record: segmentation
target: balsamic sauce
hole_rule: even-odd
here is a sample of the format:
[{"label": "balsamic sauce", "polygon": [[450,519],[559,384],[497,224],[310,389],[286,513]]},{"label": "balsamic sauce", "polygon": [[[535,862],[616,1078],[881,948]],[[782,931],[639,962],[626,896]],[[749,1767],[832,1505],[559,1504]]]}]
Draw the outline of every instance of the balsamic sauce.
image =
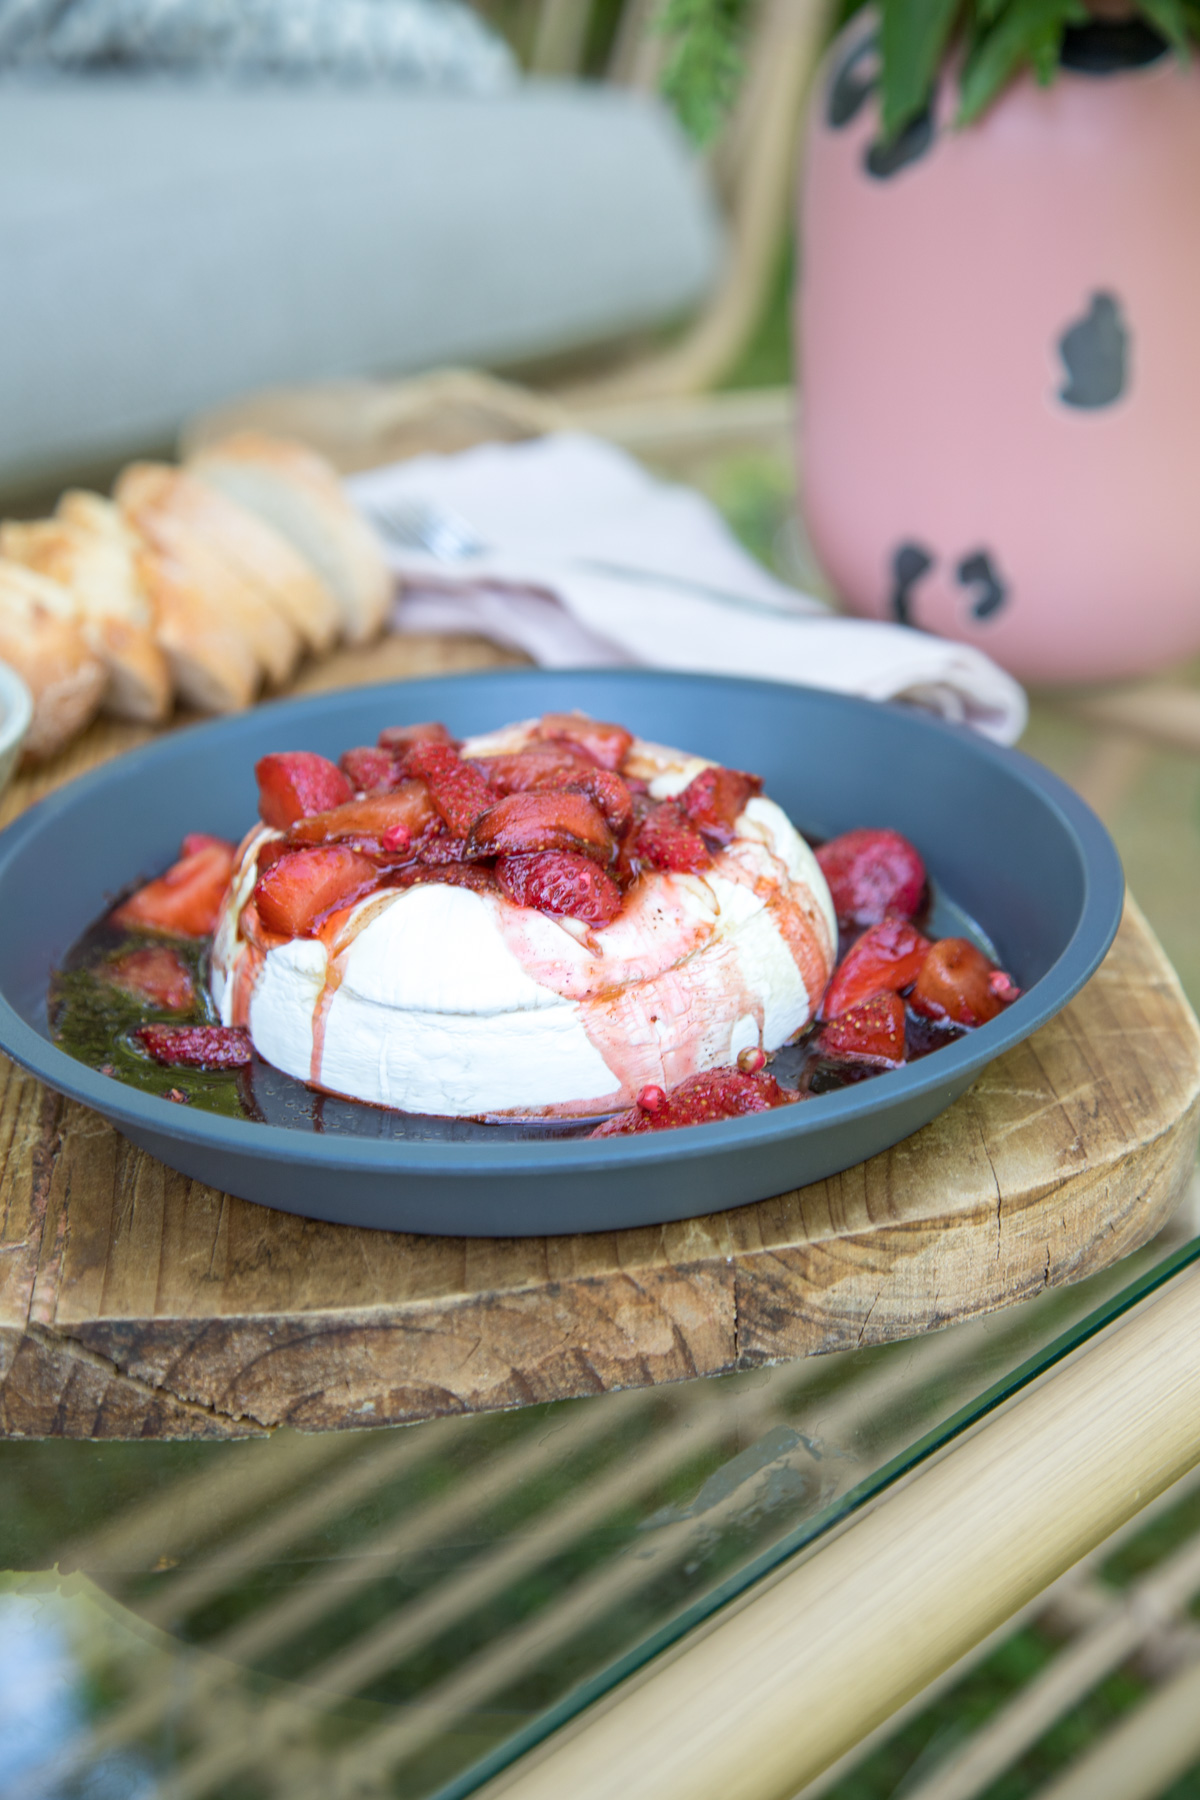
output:
[{"label": "balsamic sauce", "polygon": [[[132,1033],[148,1022],[203,1025],[219,1023],[209,994],[210,942],[168,938],[118,925],[106,911],[71,948],[51,983],[48,1008],[53,1037],[63,1050],[91,1068],[140,1090],[218,1114],[317,1133],[406,1141],[519,1141],[586,1137],[604,1115],[564,1121],[494,1121],[413,1114],[346,1099],[316,1090],[272,1067],[256,1055],[249,1066],[233,1070],[207,1071],[159,1065],[140,1047]],[[167,1011],[126,993],[104,976],[106,967],[130,951],[168,942],[190,969],[195,993],[194,1005],[186,1011]],[[782,1086],[804,1096],[830,1093],[891,1071],[821,1058],[816,1047],[821,1027],[815,1023],[769,1058],[768,1070]],[[908,1012],[906,1030],[908,1060],[916,1061],[964,1034],[960,1028],[939,1026]],[[933,897],[916,924],[930,936],[971,935],[993,954],[977,928],[970,929],[959,910]],[[860,933],[840,936],[838,963]]]}]

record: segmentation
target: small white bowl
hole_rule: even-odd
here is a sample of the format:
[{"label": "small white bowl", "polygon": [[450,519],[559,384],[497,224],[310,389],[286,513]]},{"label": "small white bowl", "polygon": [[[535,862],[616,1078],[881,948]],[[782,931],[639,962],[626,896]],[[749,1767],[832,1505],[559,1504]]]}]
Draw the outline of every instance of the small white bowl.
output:
[{"label": "small white bowl", "polygon": [[0,792],[4,789],[16,767],[33,715],[33,702],[31,694],[23,679],[6,663],[0,662]]}]

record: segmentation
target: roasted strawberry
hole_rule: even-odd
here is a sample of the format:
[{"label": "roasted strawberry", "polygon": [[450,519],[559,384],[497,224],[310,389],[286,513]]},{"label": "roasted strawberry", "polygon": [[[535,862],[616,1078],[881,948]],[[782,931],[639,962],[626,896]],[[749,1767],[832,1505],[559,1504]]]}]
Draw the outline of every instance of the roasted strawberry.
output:
[{"label": "roasted strawberry", "polygon": [[420,778],[426,783],[434,805],[450,833],[455,837],[466,838],[477,820],[494,802],[495,798],[487,783],[472,764],[463,762],[456,749],[447,744],[431,741],[419,741],[406,751],[403,762],[405,776]]},{"label": "roasted strawberry", "polygon": [[273,864],[289,851],[290,846],[287,838],[273,838],[266,840],[259,845],[256,854],[257,877],[261,877]]},{"label": "roasted strawberry", "polygon": [[1006,976],[1007,988],[1001,993],[993,983],[992,977],[998,973],[984,954],[965,938],[949,937],[934,943],[925,960],[909,1002],[914,1011],[927,1018],[969,1027],[977,1026],[997,1016],[1003,1010],[1009,988],[1014,999],[1017,993]]},{"label": "roasted strawberry", "polygon": [[268,931],[290,938],[312,935],[326,915],[359,899],[379,885],[380,872],[375,864],[354,850],[340,843],[320,847],[290,850],[278,859],[258,880],[253,897],[261,921]]},{"label": "roasted strawberry", "polygon": [[565,780],[582,770],[594,770],[597,766],[578,745],[556,742],[536,742],[519,751],[478,759],[474,764],[496,794],[534,791],[552,784],[555,776],[561,774]]},{"label": "roasted strawberry", "polygon": [[143,948],[129,952],[102,966],[99,973],[112,984],[150,1004],[170,1011],[185,1011],[193,1004],[195,996],[191,971],[177,952],[164,945]]},{"label": "roasted strawberry", "polygon": [[481,761],[477,765],[494,791],[501,794],[535,792],[574,791],[584,794],[596,804],[613,834],[619,838],[628,830],[632,814],[632,801],[629,789],[620,776],[593,763],[571,744],[546,743],[533,746],[521,752]]},{"label": "roasted strawberry", "polygon": [[[456,862],[435,862],[407,864],[386,874],[385,883],[388,887],[407,888],[418,885],[434,884],[465,887],[477,892],[495,891],[497,884],[492,870],[484,865],[464,861]],[[456,843],[460,840],[447,840]]]},{"label": "roasted strawberry", "polygon": [[712,864],[711,854],[699,830],[690,823],[677,801],[665,801],[652,806],[637,827],[636,835],[629,847],[629,859],[632,867],[645,866],[668,872],[691,873],[704,871]]},{"label": "roasted strawberry", "polygon": [[205,937],[215,929],[220,907],[237,857],[234,846],[219,839],[195,834],[184,841],[184,855],[162,876],[139,889],[113,912],[116,923],[186,937]]},{"label": "roasted strawberry", "polygon": [[355,792],[369,795],[389,792],[400,783],[399,760],[390,750],[363,746],[345,751],[339,759],[339,765]]},{"label": "roasted strawberry", "polygon": [[446,829],[441,820],[437,818],[435,828],[421,839],[411,857],[403,860],[412,860],[423,866],[458,864],[466,864],[472,861],[470,840],[452,836]]},{"label": "roasted strawberry", "polygon": [[181,846],[181,857],[186,858],[204,850],[216,847],[224,854],[228,854],[231,846],[227,840],[209,834],[199,833],[190,833],[184,836]]},{"label": "roasted strawberry", "polygon": [[835,1060],[874,1064],[887,1067],[897,1066],[905,1060],[905,1006],[897,993],[880,992],[842,1012],[828,1023],[819,1036],[817,1048],[820,1055]]},{"label": "roasted strawberry", "polygon": [[610,924],[621,910],[621,893],[614,880],[591,860],[572,851],[554,850],[537,854],[500,857],[494,871],[502,893],[515,904],[554,915],[574,918],[597,928]]},{"label": "roasted strawberry", "polygon": [[384,728],[380,733],[377,741],[380,748],[403,752],[419,742],[442,743],[457,748],[457,742],[441,722],[424,722],[411,725]]},{"label": "roasted strawberry", "polygon": [[579,770],[562,784],[564,789],[584,794],[596,805],[613,835],[619,838],[627,832],[632,820],[632,796],[621,775],[602,768]]},{"label": "roasted strawberry", "polygon": [[311,752],[300,751],[265,756],[258,761],[255,771],[259,787],[259,814],[265,824],[282,831],[299,819],[331,809],[351,800],[354,790],[342,771],[326,758]]},{"label": "roasted strawberry", "polygon": [[799,1096],[780,1087],[773,1077],[765,1074],[744,1074],[733,1068],[721,1068],[690,1077],[668,1092],[654,1084],[642,1090],[636,1106],[611,1118],[591,1132],[592,1138],[634,1134],[702,1123],[765,1111],[795,1102]]},{"label": "roasted strawberry", "polygon": [[699,773],[677,798],[686,818],[707,837],[723,845],[732,841],[737,820],[749,799],[761,793],[763,781],[757,776],[722,767],[711,767]]},{"label": "roasted strawberry", "polygon": [[405,856],[425,835],[441,825],[423,781],[405,780],[392,792],[369,795],[296,822],[288,831],[287,842],[291,846],[347,842],[366,853]]},{"label": "roasted strawberry", "polygon": [[476,823],[470,838],[471,854],[486,856],[522,855],[554,850],[573,850],[605,865],[611,861],[615,845],[599,811],[586,796],[572,792],[534,792],[508,795],[493,803]]},{"label": "roasted strawberry", "polygon": [[543,716],[535,729],[538,739],[561,741],[580,746],[597,766],[616,771],[633,744],[632,734],[618,725],[593,720],[580,713],[550,713]]},{"label": "roasted strawberry", "polygon": [[836,1018],[875,994],[883,992],[898,993],[916,981],[931,945],[906,919],[894,918],[870,927],[851,948],[836,969],[823,998],[819,1015],[822,1020]]},{"label": "roasted strawberry", "polygon": [[889,913],[911,919],[922,907],[926,889],[926,871],[918,852],[902,835],[890,829],[856,829],[834,838],[816,850],[817,860],[829,885],[838,919],[843,927],[877,924]]},{"label": "roasted strawberry", "polygon": [[219,1026],[176,1026],[164,1024],[146,1024],[133,1033],[134,1037],[154,1060],[163,1065],[209,1070],[229,1069],[248,1065],[252,1059],[252,1047],[249,1033],[242,1028]]}]

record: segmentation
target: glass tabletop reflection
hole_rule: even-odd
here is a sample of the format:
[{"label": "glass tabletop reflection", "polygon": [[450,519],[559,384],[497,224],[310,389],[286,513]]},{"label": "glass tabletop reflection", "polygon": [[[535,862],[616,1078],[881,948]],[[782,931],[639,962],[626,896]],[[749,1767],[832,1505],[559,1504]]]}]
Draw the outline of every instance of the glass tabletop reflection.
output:
[{"label": "glass tabletop reflection", "polygon": [[921,1339],[678,1385],[372,1431],[215,1443],[0,1443],[0,1610],[0,1791],[10,1800],[141,1800],[145,1796],[334,1800],[343,1795],[457,1800],[787,1557],[797,1554],[1200,1252],[1178,1230],[1094,1279]]}]

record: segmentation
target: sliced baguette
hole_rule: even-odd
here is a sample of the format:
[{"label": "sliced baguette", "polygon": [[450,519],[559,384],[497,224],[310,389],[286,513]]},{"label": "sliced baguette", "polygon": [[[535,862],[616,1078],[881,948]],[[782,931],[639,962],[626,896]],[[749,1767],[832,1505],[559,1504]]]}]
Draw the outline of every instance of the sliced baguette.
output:
[{"label": "sliced baguette", "polygon": [[199,451],[186,465],[193,474],[262,518],[291,543],[335,596],[340,610],[344,638],[353,645],[370,641],[383,628],[394,584],[376,537],[348,499],[333,468],[323,458],[298,443],[247,430]]},{"label": "sliced baguette", "polygon": [[34,703],[33,719],[25,743],[25,756],[35,760],[46,759],[58,750],[91,720],[98,708],[107,683],[106,665],[91,651],[73,616],[75,608],[70,594],[61,585],[12,560],[0,559],[0,658],[17,670],[31,690]]},{"label": "sliced baguette", "polygon": [[286,617],[307,648],[321,655],[329,650],[341,630],[341,613],[336,597],[313,566],[271,522],[220,488],[188,473],[184,477],[199,526],[208,532],[224,557],[261,588],[279,612]]},{"label": "sliced baguette", "polygon": [[[220,529],[227,521],[224,502],[186,474],[165,465],[134,462],[122,472],[113,495],[124,518],[144,544],[160,558],[168,558],[177,579],[203,599],[228,629],[242,635],[254,659],[272,683],[283,684],[294,670],[303,648],[301,638],[270,592],[224,549]],[[162,606],[157,587],[151,586],[151,598]]]},{"label": "sliced baguette", "polygon": [[[97,496],[66,496],[55,520],[0,525],[0,553],[62,584],[77,602],[79,627],[93,653],[106,665],[108,676],[104,709],[115,715],[146,722],[160,722],[169,710],[173,691],[166,659],[154,639],[152,610],[136,574],[136,543],[125,530],[114,507]],[[63,512],[68,500],[93,503],[113,516],[98,522],[91,504]]]}]

